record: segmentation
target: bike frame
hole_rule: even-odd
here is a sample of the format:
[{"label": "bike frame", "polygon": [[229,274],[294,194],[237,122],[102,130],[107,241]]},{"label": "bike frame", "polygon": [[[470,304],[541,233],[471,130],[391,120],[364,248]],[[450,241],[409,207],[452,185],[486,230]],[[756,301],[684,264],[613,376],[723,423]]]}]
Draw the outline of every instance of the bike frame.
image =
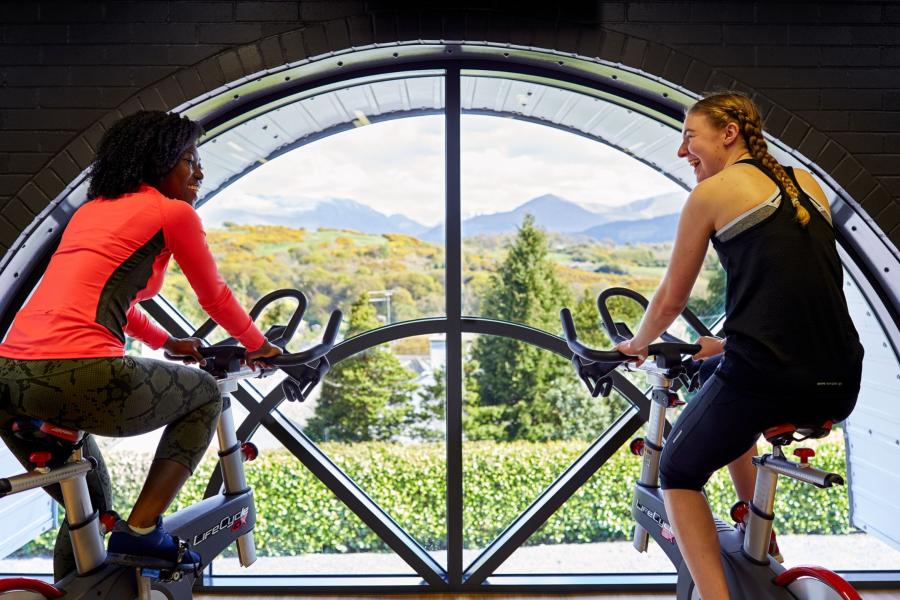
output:
[{"label": "bike frame", "polygon": [[[236,543],[241,566],[248,567],[256,561],[253,533],[256,514],[252,490],[247,486],[240,443],[236,437],[231,405],[231,395],[236,389],[239,380],[260,375],[246,368],[217,381],[224,404],[217,425],[220,464],[224,481],[223,493],[207,498],[165,518],[167,531],[189,543],[192,549],[200,555],[201,562],[196,571],[181,571],[179,578],[166,581],[159,578],[162,573],[105,563],[106,553],[99,530],[97,514],[91,507],[84,476],[94,466],[82,457],[79,448],[65,465],[42,474],[28,473],[9,480],[28,483],[15,486],[11,494],[58,481],[63,489],[67,519],[71,523],[93,524],[72,529],[73,550],[78,568],[53,586],[65,592],[65,598],[132,598],[149,599],[151,590],[161,592],[170,600],[190,600],[194,582],[206,566],[232,543]],[[43,587],[34,584],[35,598],[47,597]],[[23,589],[28,589],[26,580],[18,580]]]},{"label": "bike frame", "polygon": [[[778,475],[785,475],[822,488],[844,483],[839,475],[812,468],[806,461],[812,451],[800,452],[801,464],[785,460],[780,445],[809,437],[820,437],[830,431],[830,423],[809,428],[786,424],[768,434],[774,445],[773,453],[753,459],[758,470],[757,483],[749,510],[749,520],[739,512],[732,511],[739,522],[732,526],[718,519],[714,521],[719,543],[723,568],[731,599],[800,598],[807,600],[861,600],[857,592],[837,574],[818,567],[796,567],[786,570],[767,553],[772,529],[774,498]],[[633,543],[637,551],[646,551],[650,536],[654,538],[678,571],[676,594],[679,600],[692,600],[699,597],[669,522],[659,484],[659,466],[666,424],[666,409],[681,404],[673,390],[676,378],[690,388],[697,373],[686,368],[684,357],[695,355],[702,350],[700,345],[686,343],[666,331],[660,335],[664,342],[648,345],[648,354],[655,358],[642,364],[641,370],[646,372],[652,385],[647,438],[632,440],[631,451],[643,456],[641,475],[635,486],[632,514],[636,522]],[[588,347],[579,341],[571,311],[564,307],[559,314],[567,345],[573,353],[572,362],[577,374],[585,383],[592,396],[607,395],[611,388],[610,371],[629,362],[629,357],[614,349],[604,351]],[[597,304],[603,325],[611,340],[617,343],[633,338],[626,324],[614,321],[607,305],[608,299],[618,296],[629,298],[647,309],[649,303],[640,293],[624,288],[608,288],[597,297]],[[700,336],[713,335],[687,307],[680,313]],[[747,524],[746,534],[739,525]]]},{"label": "bike frame", "polygon": [[[669,369],[650,362],[641,367],[652,386],[647,435],[644,439],[641,475],[635,486],[632,514],[636,522],[632,545],[640,552],[646,552],[650,536],[660,546],[674,566],[678,574],[676,597],[681,600],[693,597],[692,581],[667,515],[659,483],[659,464],[663,445],[667,411],[673,394],[673,372]],[[772,587],[771,580],[785,570],[779,563],[767,556],[769,538],[765,537],[765,545],[762,551],[765,561],[748,561],[743,552],[745,538],[735,527],[719,519],[715,520],[726,578],[731,584],[740,583],[740,589],[731,590],[732,599],[793,598],[786,588]],[[770,534],[772,521],[768,521]]]}]

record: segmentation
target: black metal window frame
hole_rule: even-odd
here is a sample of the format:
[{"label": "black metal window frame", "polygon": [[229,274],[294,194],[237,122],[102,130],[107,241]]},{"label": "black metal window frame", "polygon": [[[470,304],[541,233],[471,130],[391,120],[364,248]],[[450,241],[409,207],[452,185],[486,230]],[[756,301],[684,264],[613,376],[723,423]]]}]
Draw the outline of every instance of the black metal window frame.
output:
[{"label": "black metal window frame", "polygon": [[[632,405],[511,523],[467,565],[463,559],[463,433],[462,429],[463,333],[503,336],[531,344],[568,359],[571,355],[562,339],[553,334],[516,323],[462,315],[461,157],[461,79],[469,71],[524,74],[550,78],[616,95],[628,103],[639,102],[664,118],[681,120],[682,105],[635,87],[601,84],[575,75],[487,60],[443,61],[418,64],[423,71],[443,70],[445,85],[445,317],[406,321],[372,330],[338,344],[328,356],[333,364],[380,344],[409,337],[439,333],[446,335],[446,452],[447,560],[445,569],[293,423],[273,408],[283,399],[278,387],[263,398],[249,386],[235,396],[249,412],[238,431],[239,439],[249,439],[260,425],[268,430],[373,531],[414,571],[416,575],[287,575],[241,576],[206,574],[203,589],[222,591],[244,591],[261,586],[315,593],[369,590],[383,592],[482,592],[486,590],[566,592],[602,590],[654,590],[673,589],[675,573],[633,574],[533,574],[497,575],[493,572],[558,510],[648,419],[649,401],[643,392],[622,376],[614,373],[614,388]],[[204,124],[208,130],[220,127],[249,109],[260,109],[281,96],[297,93],[297,88],[284,88],[275,96],[258,96],[241,106],[212,113]],[[172,316],[174,309],[159,298],[147,302],[144,307],[174,334],[189,334]],[[895,573],[845,573],[856,584],[894,580]],[[350,78],[350,72],[305,83],[308,88],[331,85]],[[397,68],[379,67],[352,76],[390,73]],[[206,492],[213,493],[220,488],[220,475],[214,473]],[[343,129],[338,127],[316,136],[322,137]]]},{"label": "black metal window frame", "polygon": [[[442,70],[445,78],[445,129],[446,317],[402,322],[374,330],[344,341],[333,349],[329,359],[334,363],[379,344],[417,335],[443,333],[447,336],[446,405],[447,449],[447,567],[443,567],[320,450],[294,423],[272,408],[281,401],[279,388],[264,396],[251,386],[244,386],[235,396],[249,414],[239,426],[238,436],[248,440],[261,425],[269,431],[415,571],[415,575],[269,575],[241,576],[206,574],[201,589],[244,592],[268,587],[309,593],[362,592],[424,592],[537,591],[559,593],[611,590],[672,590],[675,574],[540,574],[498,575],[493,572],[518,548],[645,423],[650,405],[643,392],[617,374],[613,385],[632,405],[469,564],[463,564],[462,509],[462,387],[463,333],[506,336],[569,358],[569,353],[560,337],[519,324],[462,315],[462,290],[460,153],[461,77],[468,71],[511,73],[538,77],[600,91],[609,101],[645,107],[647,116],[657,115],[663,121],[681,120],[683,104],[673,97],[620,80],[590,76],[562,64],[515,62],[485,58],[430,57],[405,62],[354,67],[349,63],[342,71],[324,69],[318,75],[243,96],[239,102],[224,103],[198,118],[210,132],[253,110],[264,110],[267,104],[304,89],[309,90],[359,77],[409,70]],[[11,318],[10,306],[19,306],[38,279],[61,228],[23,253],[29,271],[16,272],[17,286],[4,300],[3,331]],[[190,324],[162,297],[142,303],[145,309],[175,336],[189,333]],[[843,575],[860,588],[897,583],[897,572],[849,572]],[[83,174],[57,200],[58,221],[65,222],[75,208],[61,201],[83,182]],[[208,492],[219,488],[215,473],[208,485]],[[315,135],[320,138],[340,131],[340,126]]]}]

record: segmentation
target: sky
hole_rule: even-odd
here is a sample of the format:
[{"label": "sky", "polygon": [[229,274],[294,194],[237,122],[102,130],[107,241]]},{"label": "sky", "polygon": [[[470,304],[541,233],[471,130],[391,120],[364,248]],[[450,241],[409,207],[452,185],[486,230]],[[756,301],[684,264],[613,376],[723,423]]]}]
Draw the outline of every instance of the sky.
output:
[{"label": "sky", "polygon": [[[226,188],[200,210],[205,223],[214,225],[220,220],[215,216],[219,208],[240,208],[252,200],[276,210],[285,197],[301,203],[348,197],[386,214],[402,214],[426,226],[443,222],[444,202],[443,116],[420,116],[372,124],[319,139],[270,161]],[[462,152],[462,206],[463,218],[511,210],[537,196],[552,193],[587,207],[622,204],[628,201],[682,190],[655,170],[613,148],[593,140],[542,125],[493,116],[463,115],[461,126]]]}]

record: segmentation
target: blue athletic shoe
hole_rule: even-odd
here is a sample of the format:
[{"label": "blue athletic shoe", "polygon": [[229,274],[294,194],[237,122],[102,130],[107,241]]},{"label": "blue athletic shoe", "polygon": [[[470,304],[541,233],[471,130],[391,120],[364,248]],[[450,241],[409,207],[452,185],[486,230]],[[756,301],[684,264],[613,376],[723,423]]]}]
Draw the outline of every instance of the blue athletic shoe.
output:
[{"label": "blue athletic shoe", "polygon": [[186,545],[164,530],[162,526],[162,518],[160,517],[154,530],[144,535],[138,534],[130,528],[125,520],[119,520],[112,529],[108,544],[107,557],[109,562],[130,566],[164,569],[179,568],[192,568],[200,564],[200,555],[188,549]]}]

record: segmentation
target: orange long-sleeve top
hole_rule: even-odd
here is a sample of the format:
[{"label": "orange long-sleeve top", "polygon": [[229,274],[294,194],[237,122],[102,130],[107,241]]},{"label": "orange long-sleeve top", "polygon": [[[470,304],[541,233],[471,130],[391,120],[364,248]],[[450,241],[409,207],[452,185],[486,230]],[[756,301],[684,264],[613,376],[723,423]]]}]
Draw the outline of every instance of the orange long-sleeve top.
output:
[{"label": "orange long-sleeve top", "polygon": [[168,340],[168,333],[150,320],[135,304],[156,295],[161,289],[168,261],[173,257],[181,268],[204,310],[249,350],[256,350],[266,339],[235,298],[217,270],[198,215],[190,204],[166,197],[153,187],[143,184],[137,191],[114,199],[97,198],[86,203],[74,213],[40,283],[26,304],[18,313],[0,349],[0,356],[15,359],[55,359],[123,356],[126,335],[137,338],[156,350]]}]

